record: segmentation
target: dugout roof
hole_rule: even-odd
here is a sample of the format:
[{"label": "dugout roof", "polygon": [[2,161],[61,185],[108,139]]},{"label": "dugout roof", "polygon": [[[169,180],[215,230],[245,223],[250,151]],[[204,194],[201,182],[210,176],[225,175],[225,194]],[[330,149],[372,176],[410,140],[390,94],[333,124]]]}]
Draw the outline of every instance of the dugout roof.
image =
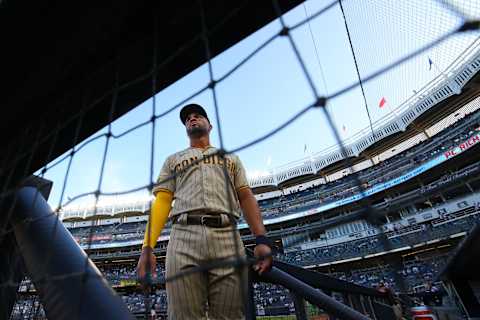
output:
[{"label": "dugout roof", "polygon": [[[75,117],[81,110],[85,110],[85,116],[79,130],[77,144],[108,124],[112,95],[107,93],[114,87],[117,71],[120,85],[137,80],[119,94],[113,119],[118,118],[151,96],[152,92],[153,36],[156,30],[158,43],[157,62],[164,65],[157,70],[157,92],[184,76],[207,61],[203,40],[199,35],[202,29],[199,0],[158,1],[84,1],[80,2],[58,1],[17,1],[5,0],[0,2],[0,38],[3,44],[0,53],[0,78],[3,92],[0,96],[0,148],[1,158],[0,177],[2,181],[11,173],[13,158],[31,150],[35,142],[53,132],[59,124],[63,125],[48,158],[54,134],[38,144],[36,153],[29,166],[28,154],[21,157],[21,164],[12,175],[12,181],[19,180],[25,173],[31,173],[72,147],[77,124]],[[237,1],[209,0],[203,2],[207,28],[211,31],[209,38],[212,55],[217,55],[249,35],[277,17],[271,1],[257,1],[251,0]],[[300,4],[302,0],[281,0],[281,10],[285,12]],[[87,109],[94,102],[94,107]]]}]

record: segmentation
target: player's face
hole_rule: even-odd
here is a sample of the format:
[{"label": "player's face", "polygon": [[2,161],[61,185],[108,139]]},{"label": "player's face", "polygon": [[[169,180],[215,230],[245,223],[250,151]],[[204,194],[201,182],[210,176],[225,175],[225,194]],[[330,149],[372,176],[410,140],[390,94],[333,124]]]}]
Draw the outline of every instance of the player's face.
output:
[{"label": "player's face", "polygon": [[197,138],[206,135],[210,132],[211,128],[211,126],[209,122],[206,118],[201,115],[197,113],[192,113],[187,116],[185,123],[186,128],[188,136],[193,138]]}]

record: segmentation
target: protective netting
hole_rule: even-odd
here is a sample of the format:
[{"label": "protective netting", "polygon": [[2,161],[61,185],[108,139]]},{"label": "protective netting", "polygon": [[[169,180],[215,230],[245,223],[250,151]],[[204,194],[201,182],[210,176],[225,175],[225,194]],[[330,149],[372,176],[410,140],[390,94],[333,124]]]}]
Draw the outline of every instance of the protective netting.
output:
[{"label": "protective netting", "polygon": [[[273,1],[272,5],[278,16],[278,28],[247,56],[239,58],[239,62],[220,75],[216,75],[211,51],[210,36],[213,30],[220,28],[225,21],[235,16],[235,10],[214,26],[207,23],[203,2],[198,1],[198,11],[201,18],[197,38],[202,40],[205,50],[209,79],[198,89],[171,105],[157,105],[157,75],[164,65],[164,61],[158,61],[158,51],[162,40],[154,14],[151,70],[137,79],[125,82],[122,78],[122,70],[118,70],[111,90],[100,97],[92,97],[90,88],[85,88],[83,111],[71,117],[76,127],[76,136],[71,143],[72,149],[54,162],[50,162],[51,154],[47,157],[46,164],[39,174],[42,178],[58,166],[65,166],[65,174],[58,197],[56,212],[82,198],[94,197],[94,211],[100,198],[130,194],[143,190],[151,191],[156,182],[156,148],[162,147],[157,140],[159,123],[174,113],[187,102],[203,94],[210,94],[212,102],[220,150],[217,155],[223,158],[226,154],[237,153],[263,142],[291,125],[302,116],[309,115],[313,109],[320,109],[329,127],[325,131],[346,155],[337,117],[348,111],[340,107],[334,119],[331,105],[340,105],[344,96],[352,92],[357,92],[356,110],[364,116],[368,116],[370,131],[374,132],[373,123],[382,116],[376,105],[382,96],[382,92],[390,92],[388,99],[391,105],[400,105],[432,81],[432,74],[420,71],[410,75],[411,70],[425,70],[427,61],[431,60],[436,73],[435,81],[447,81],[452,64],[478,41],[479,20],[475,20],[480,14],[480,3],[473,1],[448,2],[444,1],[334,1],[326,4],[319,10],[310,13],[308,2],[304,7],[305,16],[300,20],[292,19],[282,14],[281,2]],[[277,41],[285,41],[303,77],[311,99],[305,106],[295,106],[293,115],[281,124],[258,137],[231,149],[227,144],[221,114],[222,109],[219,85],[241,70],[258,54]],[[111,125],[95,136],[83,142],[77,140],[85,113],[93,108],[98,100],[106,96],[111,98],[110,123],[112,122],[118,96],[128,87],[145,78],[151,78],[151,108],[148,119],[119,133],[114,133]],[[110,192],[102,189],[109,151],[115,142],[141,130],[148,130],[150,137],[148,154],[144,155],[148,169],[148,180],[145,184],[120,191]],[[334,37],[343,37],[351,49],[351,62],[359,78],[353,83],[338,82],[329,84],[329,73],[337,72],[328,59],[323,59],[319,51],[328,51],[328,43],[332,39],[323,39],[328,33],[315,35],[311,32],[318,20],[330,16],[334,10],[344,19],[345,29]],[[66,190],[75,160],[85,147],[102,143],[102,151],[96,189],[66,198]],[[380,226],[384,223],[380,215],[366,197],[359,201],[362,208],[359,213],[340,219],[330,226],[360,219],[364,219],[378,228],[380,246],[387,252],[395,247]],[[195,272],[202,272],[223,265],[234,265],[239,271],[242,266],[255,264],[255,260],[241,258],[237,247],[237,259],[209,263],[165,279],[166,283]],[[24,318],[35,319],[44,317],[39,301],[26,299],[19,302],[30,310]],[[29,164],[20,169],[15,167],[15,159],[20,158],[12,145],[11,152],[5,159],[4,171],[24,170],[24,177],[31,173]],[[307,53],[297,45],[296,37],[307,35],[313,39],[312,52]],[[90,253],[95,227],[93,218],[87,236],[86,252]],[[352,175],[356,187],[360,193],[365,192],[364,181],[355,171]],[[28,154],[32,157],[44,134],[42,129],[34,139]],[[149,310],[153,297],[147,291],[144,296],[145,312]],[[65,122],[52,130],[47,136],[53,135],[55,143]],[[396,273],[395,281],[401,291],[404,285],[402,277]],[[29,145],[33,133],[26,131],[24,145]],[[392,268],[399,270],[401,266],[395,261],[387,261]],[[178,49],[178,55],[192,44],[188,43]],[[7,190],[8,178],[1,191],[5,194],[13,190]],[[233,223],[232,235],[237,225],[234,216],[230,214]],[[309,307],[312,314],[321,314],[319,310]],[[346,158],[347,167],[352,167],[352,159]],[[370,35],[368,42],[363,40],[366,32]],[[311,56],[315,49],[315,59],[305,59]],[[2,230],[1,237],[12,230]],[[13,280],[2,285],[15,285]],[[393,82],[397,90],[390,90]],[[174,54],[168,60],[176,59]],[[233,199],[229,198],[231,209]]]}]

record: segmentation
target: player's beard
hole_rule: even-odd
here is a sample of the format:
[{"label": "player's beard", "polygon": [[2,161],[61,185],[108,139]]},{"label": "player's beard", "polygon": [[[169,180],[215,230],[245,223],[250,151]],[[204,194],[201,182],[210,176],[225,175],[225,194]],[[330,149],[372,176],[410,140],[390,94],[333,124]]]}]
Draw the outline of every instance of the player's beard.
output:
[{"label": "player's beard", "polygon": [[187,130],[187,135],[191,138],[199,138],[203,136],[208,135],[208,128],[200,126],[196,126],[188,129]]}]

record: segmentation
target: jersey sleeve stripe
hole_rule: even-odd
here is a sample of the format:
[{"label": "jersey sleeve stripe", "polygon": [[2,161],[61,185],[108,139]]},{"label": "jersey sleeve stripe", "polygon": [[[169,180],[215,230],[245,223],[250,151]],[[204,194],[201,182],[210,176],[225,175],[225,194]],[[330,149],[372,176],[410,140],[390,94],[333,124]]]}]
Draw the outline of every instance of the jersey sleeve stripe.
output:
[{"label": "jersey sleeve stripe", "polygon": [[173,194],[173,191],[170,190],[165,188],[156,188],[154,187],[152,192],[155,194],[159,192],[166,192],[172,194]]}]

